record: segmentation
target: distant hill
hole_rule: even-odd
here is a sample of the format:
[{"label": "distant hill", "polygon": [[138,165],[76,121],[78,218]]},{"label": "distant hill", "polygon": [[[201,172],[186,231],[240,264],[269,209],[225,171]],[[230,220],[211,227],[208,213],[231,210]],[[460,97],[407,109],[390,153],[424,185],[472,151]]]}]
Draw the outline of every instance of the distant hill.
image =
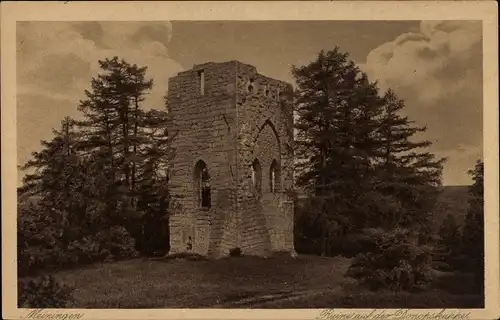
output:
[{"label": "distant hill", "polygon": [[462,225],[464,221],[468,206],[469,195],[468,190],[469,186],[444,186],[441,193],[438,198],[438,202],[435,214],[436,220],[436,228],[440,227],[442,219],[448,214],[452,214],[455,218],[458,224]]},{"label": "distant hill", "polygon": [[[438,195],[437,206],[434,215],[434,223],[435,231],[438,231],[443,219],[448,214],[452,214],[455,218],[458,225],[463,225],[468,207],[469,194],[468,191],[469,186],[444,186],[439,196]],[[299,199],[298,204],[303,203],[305,194],[299,194]]]},{"label": "distant hill", "polygon": [[[462,225],[464,221],[468,206],[469,195],[468,190],[469,186],[444,186],[438,198],[437,207],[435,213],[435,224],[436,232],[441,225],[442,221],[447,214],[450,213],[454,216],[458,224]],[[37,204],[40,199],[36,196],[20,196],[18,198],[19,205]],[[298,204],[303,203],[303,199],[305,195],[302,192],[299,196]]]}]

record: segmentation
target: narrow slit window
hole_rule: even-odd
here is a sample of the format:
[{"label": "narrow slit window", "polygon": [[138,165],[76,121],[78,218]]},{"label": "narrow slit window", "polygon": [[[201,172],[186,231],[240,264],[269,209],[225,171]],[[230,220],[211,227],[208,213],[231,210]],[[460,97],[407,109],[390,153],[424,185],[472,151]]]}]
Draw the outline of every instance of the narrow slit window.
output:
[{"label": "narrow slit window", "polygon": [[269,173],[269,187],[271,192],[274,193],[279,189],[280,173],[278,164],[276,160],[273,160],[271,164],[271,165]]},{"label": "narrow slit window", "polygon": [[203,95],[204,95],[205,91],[205,83],[204,70],[202,70],[198,71],[199,86],[200,90],[200,94]]},{"label": "narrow slit window", "polygon": [[195,169],[196,191],[196,199],[198,207],[208,209],[211,207],[211,190],[210,177],[207,166],[204,162],[200,160],[196,165]]},{"label": "narrow slit window", "polygon": [[275,192],[276,188],[276,175],[275,170],[271,170],[271,174],[270,178],[271,188],[270,186],[271,192]]},{"label": "narrow slit window", "polygon": [[202,189],[201,196],[201,207],[204,208],[210,208],[211,206],[211,192],[210,181],[210,177],[208,173],[208,171],[205,167],[205,169],[202,173],[202,177],[201,180],[202,186],[201,191]]}]

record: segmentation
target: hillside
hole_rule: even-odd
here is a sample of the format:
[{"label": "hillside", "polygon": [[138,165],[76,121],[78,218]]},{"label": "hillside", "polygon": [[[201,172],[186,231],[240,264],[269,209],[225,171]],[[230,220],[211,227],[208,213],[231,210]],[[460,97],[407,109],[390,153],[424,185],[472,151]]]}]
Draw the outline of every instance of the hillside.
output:
[{"label": "hillside", "polygon": [[439,197],[436,212],[436,227],[438,228],[441,224],[442,219],[448,214],[452,214],[455,218],[458,224],[463,224],[467,210],[468,206],[468,201],[469,197],[468,190],[469,186],[444,186],[442,191]]},{"label": "hillside", "polygon": [[[56,279],[75,288],[73,293],[74,301],[70,307],[81,308],[260,308],[283,308],[287,309],[306,308],[474,308],[482,307],[481,296],[472,294],[467,291],[472,287],[470,276],[465,274],[433,274],[436,280],[431,290],[419,293],[385,292],[369,292],[355,280],[345,275],[353,260],[340,257],[325,257],[300,255],[294,259],[284,255],[264,258],[246,256],[216,260],[199,260],[193,261],[185,259],[154,260],[136,259],[111,263],[98,263],[76,269],[59,271],[54,275]],[[453,287],[450,283],[462,285]]]}]

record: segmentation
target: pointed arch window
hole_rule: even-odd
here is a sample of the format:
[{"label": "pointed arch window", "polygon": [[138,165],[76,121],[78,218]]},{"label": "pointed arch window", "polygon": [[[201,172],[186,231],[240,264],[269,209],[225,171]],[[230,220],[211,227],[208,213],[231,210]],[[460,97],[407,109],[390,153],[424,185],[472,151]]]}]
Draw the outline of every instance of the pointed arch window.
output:
[{"label": "pointed arch window", "polygon": [[258,159],[255,159],[252,164],[252,184],[257,194],[259,195],[261,194],[262,184],[262,178],[261,167],[260,163]]},{"label": "pointed arch window", "polygon": [[205,162],[200,160],[196,163],[194,172],[195,184],[195,188],[196,194],[195,198],[198,208],[209,209],[211,206],[211,181],[209,173],[208,168]]},{"label": "pointed arch window", "polygon": [[269,180],[270,190],[273,194],[274,193],[278,191],[280,187],[279,181],[280,183],[280,169],[277,161],[273,160],[270,167],[269,174]]}]

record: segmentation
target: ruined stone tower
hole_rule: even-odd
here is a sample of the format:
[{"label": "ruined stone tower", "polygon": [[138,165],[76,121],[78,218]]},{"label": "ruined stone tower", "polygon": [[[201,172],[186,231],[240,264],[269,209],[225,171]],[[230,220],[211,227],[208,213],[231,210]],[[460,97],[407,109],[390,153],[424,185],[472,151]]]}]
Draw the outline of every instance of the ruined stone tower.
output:
[{"label": "ruined stone tower", "polygon": [[206,63],[180,73],[169,80],[168,103],[171,122],[169,129],[172,135],[175,154],[169,179],[172,195],[179,197],[173,205],[169,224],[171,253],[189,251],[218,258],[227,255],[232,248],[240,248],[246,255],[267,255],[275,251],[293,251],[293,202],[288,192],[293,186],[293,156],[291,143],[293,139],[293,114],[290,99],[291,85],[259,74],[255,67],[235,61],[220,63]]}]

